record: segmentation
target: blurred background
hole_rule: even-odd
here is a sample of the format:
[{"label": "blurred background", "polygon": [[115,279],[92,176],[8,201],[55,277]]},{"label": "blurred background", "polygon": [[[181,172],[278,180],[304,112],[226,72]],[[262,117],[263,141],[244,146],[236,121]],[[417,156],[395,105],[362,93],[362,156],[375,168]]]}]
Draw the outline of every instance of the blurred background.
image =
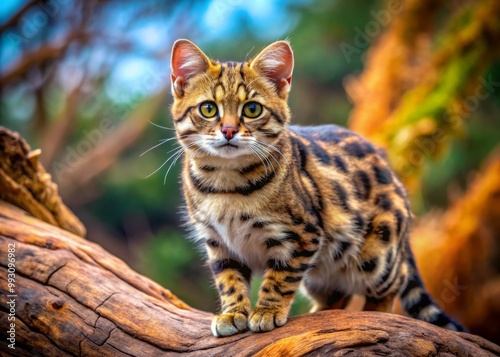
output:
[{"label": "blurred background", "polygon": [[[184,37],[193,41],[214,59],[243,61],[258,53],[266,45],[278,39],[289,39],[295,52],[295,68],[290,104],[295,124],[333,123],[347,126],[385,148],[392,163],[408,187],[416,217],[412,239],[423,277],[439,304],[474,332],[500,343],[500,72],[500,3],[496,0],[389,0],[251,0],[109,1],[97,0],[4,0],[0,6],[0,47],[1,83],[0,124],[23,135],[33,148],[42,148],[41,161],[58,186],[63,200],[87,226],[89,240],[95,241],[140,272],[154,279],[195,308],[216,312],[217,297],[201,252],[183,237],[178,161],[168,172],[177,144],[162,141],[172,137],[169,55],[174,40]],[[307,312],[308,304],[300,297],[294,307],[293,314]]]}]

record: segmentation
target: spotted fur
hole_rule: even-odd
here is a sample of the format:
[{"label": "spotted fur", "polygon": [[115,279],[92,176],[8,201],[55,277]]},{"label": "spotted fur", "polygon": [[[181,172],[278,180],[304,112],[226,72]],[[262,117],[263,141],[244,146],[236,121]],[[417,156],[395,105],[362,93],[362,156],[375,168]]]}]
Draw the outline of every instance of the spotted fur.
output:
[{"label": "spotted fur", "polygon": [[[411,215],[404,188],[380,151],[360,136],[335,125],[301,127],[289,125],[290,114],[287,102],[293,67],[293,54],[288,42],[280,41],[270,45],[254,58],[242,63],[213,61],[194,44],[186,40],[178,40],[173,47],[171,64],[172,68],[173,118],[179,142],[185,149],[182,177],[182,185],[193,238],[206,246],[208,260],[221,300],[221,313],[214,318],[211,330],[215,336],[227,336],[249,329],[253,331],[268,331],[285,324],[294,297],[300,285],[314,303],[313,311],[345,307],[354,293],[366,296],[365,310],[390,311],[394,297],[400,295],[405,309],[411,316],[456,330],[463,329],[439,309],[423,287],[408,242],[408,231]],[[264,276],[256,305],[252,311],[248,293],[251,276],[257,273]],[[247,117],[244,108],[250,102],[261,106],[262,112],[255,118]]]}]

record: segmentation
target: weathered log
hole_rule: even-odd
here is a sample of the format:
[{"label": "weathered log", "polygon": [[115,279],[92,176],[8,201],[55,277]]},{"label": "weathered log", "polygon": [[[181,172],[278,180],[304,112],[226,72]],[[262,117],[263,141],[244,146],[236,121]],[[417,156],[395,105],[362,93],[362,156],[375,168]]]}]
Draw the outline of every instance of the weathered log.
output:
[{"label": "weathered log", "polygon": [[82,237],[86,235],[86,229],[80,221],[64,204],[59,196],[57,187],[52,181],[50,176],[39,162],[40,150],[33,150],[20,135],[0,126],[0,198],[22,208],[34,216],[54,225],[61,227]]},{"label": "weathered log", "polygon": [[[152,356],[186,354],[197,356],[252,356],[344,355],[348,353],[358,355],[451,356],[500,356],[500,347],[478,336],[445,330],[423,322],[394,314],[335,310],[293,317],[285,326],[270,332],[258,334],[249,332],[227,338],[214,338],[210,331],[211,314],[191,308],[161,286],[135,272],[124,263],[94,243],[84,240],[73,234],[32,217],[16,207],[0,201],[0,288],[3,296],[13,295],[10,306],[3,297],[0,308],[0,327],[3,335],[10,327],[9,314],[15,311],[15,349],[11,349],[5,339],[0,344],[0,350],[14,356],[42,355],[47,356]],[[7,279],[8,273],[7,256],[9,248],[15,256],[15,280],[9,288]]]}]

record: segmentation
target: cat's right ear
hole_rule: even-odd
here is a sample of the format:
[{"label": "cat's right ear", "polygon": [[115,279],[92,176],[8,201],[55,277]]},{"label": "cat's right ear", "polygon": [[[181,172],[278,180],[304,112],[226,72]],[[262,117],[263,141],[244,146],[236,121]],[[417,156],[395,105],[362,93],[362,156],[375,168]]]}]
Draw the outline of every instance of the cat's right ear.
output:
[{"label": "cat's right ear", "polygon": [[193,43],[188,40],[182,39],[175,42],[172,49],[171,62],[171,70],[172,92],[175,95],[182,96],[184,92],[184,88],[188,80],[196,75],[206,71],[209,68],[210,62],[209,58]]}]

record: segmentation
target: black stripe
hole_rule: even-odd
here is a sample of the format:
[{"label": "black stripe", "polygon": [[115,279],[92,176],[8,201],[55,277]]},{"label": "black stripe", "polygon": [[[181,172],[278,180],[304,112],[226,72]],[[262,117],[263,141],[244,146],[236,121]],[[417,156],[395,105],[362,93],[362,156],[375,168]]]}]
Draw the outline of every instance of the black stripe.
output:
[{"label": "black stripe", "polygon": [[401,232],[404,219],[403,213],[400,210],[396,210],[395,213],[396,221],[397,225],[396,232],[397,230],[397,235],[399,236]]},{"label": "black stripe", "polygon": [[251,276],[251,269],[247,266],[235,260],[231,259],[224,259],[222,260],[217,260],[210,263],[210,267],[214,275],[218,275],[223,271],[227,269],[232,269],[240,272],[246,281],[249,281]]},{"label": "black stripe", "polygon": [[218,169],[217,167],[206,165],[204,165],[200,167],[201,170],[207,172],[212,172]]},{"label": "black stripe", "polygon": [[[389,269],[387,271],[381,278],[379,284],[378,282],[378,287],[382,286],[382,285],[386,284],[386,285],[383,289],[379,290],[377,290],[377,294],[382,295],[390,289],[398,278],[401,279],[399,274],[400,268],[404,259],[401,257],[397,263],[398,264],[391,265]],[[388,282],[386,282],[387,280],[390,276],[393,271],[394,275],[392,279]]]},{"label": "black stripe", "polygon": [[250,217],[248,213],[244,213],[240,216],[240,220],[243,221],[247,221],[251,218]]},{"label": "black stripe", "polygon": [[271,222],[261,221],[257,221],[253,223],[252,227],[255,228],[261,228],[269,224]]},{"label": "black stripe", "polygon": [[265,243],[267,248],[271,248],[276,246],[280,246],[282,245],[281,241],[273,238],[268,238]]},{"label": "black stripe", "polygon": [[[240,68],[239,72],[241,77],[243,81],[245,81],[244,68],[244,63],[242,63],[240,64]],[[247,90],[247,94],[248,96],[248,92]]]},{"label": "black stripe", "polygon": [[274,289],[276,293],[280,294],[282,296],[291,295],[295,293],[295,290],[283,291],[280,289],[278,285],[274,285]]},{"label": "black stripe", "polygon": [[366,200],[369,198],[371,191],[372,187],[369,176],[363,171],[359,170],[354,174],[353,181],[354,179],[355,192],[358,199]]},{"label": "black stripe", "polygon": [[350,210],[348,203],[348,195],[345,189],[336,182],[334,182],[333,185],[334,190],[337,197],[339,201],[339,205],[346,211]]},{"label": "black stripe", "polygon": [[284,281],[290,283],[295,283],[301,281],[302,277],[303,276],[299,276],[291,277],[293,276],[288,276],[286,277],[285,277]]},{"label": "black stripe", "polygon": [[190,169],[190,178],[193,185],[197,190],[203,193],[210,194],[238,194],[246,196],[251,194],[261,189],[271,182],[275,176],[275,171],[269,171],[267,175],[262,177],[255,181],[248,180],[246,186],[240,186],[230,190],[219,189],[202,183],[200,179],[194,176]]},{"label": "black stripe", "polygon": [[312,257],[316,252],[316,250],[312,251],[304,249],[302,250],[297,250],[292,253],[293,257],[297,258],[300,257]]},{"label": "black stripe", "polygon": [[174,118],[174,122],[177,123],[178,123],[184,119],[186,118],[186,117],[189,113],[194,107],[195,106],[189,106],[180,117],[176,118]]},{"label": "black stripe", "polygon": [[414,317],[418,317],[419,314],[421,310],[428,306],[433,304],[433,302],[428,294],[424,292],[420,295],[418,300],[414,302],[414,303],[411,307],[406,306],[405,310],[410,316]]},{"label": "black stripe", "polygon": [[266,107],[266,109],[270,112],[271,116],[275,118],[275,119],[279,124],[283,124],[284,123],[284,119],[282,118],[272,110],[270,108]]},{"label": "black stripe", "polygon": [[301,264],[298,268],[294,268],[285,263],[284,263],[279,260],[272,259],[267,262],[267,268],[271,269],[275,271],[284,271],[294,273],[298,273],[303,272],[312,267],[311,265],[305,263]]},{"label": "black stripe", "polygon": [[331,159],[327,152],[321,147],[316,143],[314,141],[310,141],[309,143],[309,147],[312,151],[313,153],[319,160],[321,162],[328,165],[331,163]]},{"label": "black stripe", "polygon": [[413,274],[408,281],[406,286],[404,290],[400,293],[400,297],[404,300],[409,293],[414,289],[423,287],[422,281],[421,281],[419,277],[414,274]]},{"label": "black stripe", "polygon": [[286,230],[284,239],[288,240],[289,241],[300,243],[301,242],[301,238],[300,235],[292,231],[287,231]]},{"label": "black stripe", "polygon": [[334,157],[333,155],[333,160],[336,167],[341,171],[345,173],[349,172],[348,171],[347,166],[343,159],[339,156],[335,155]]},{"label": "black stripe", "polygon": [[250,173],[254,171],[263,165],[263,162],[261,161],[257,161],[259,162],[254,163],[238,170],[243,175]]}]

